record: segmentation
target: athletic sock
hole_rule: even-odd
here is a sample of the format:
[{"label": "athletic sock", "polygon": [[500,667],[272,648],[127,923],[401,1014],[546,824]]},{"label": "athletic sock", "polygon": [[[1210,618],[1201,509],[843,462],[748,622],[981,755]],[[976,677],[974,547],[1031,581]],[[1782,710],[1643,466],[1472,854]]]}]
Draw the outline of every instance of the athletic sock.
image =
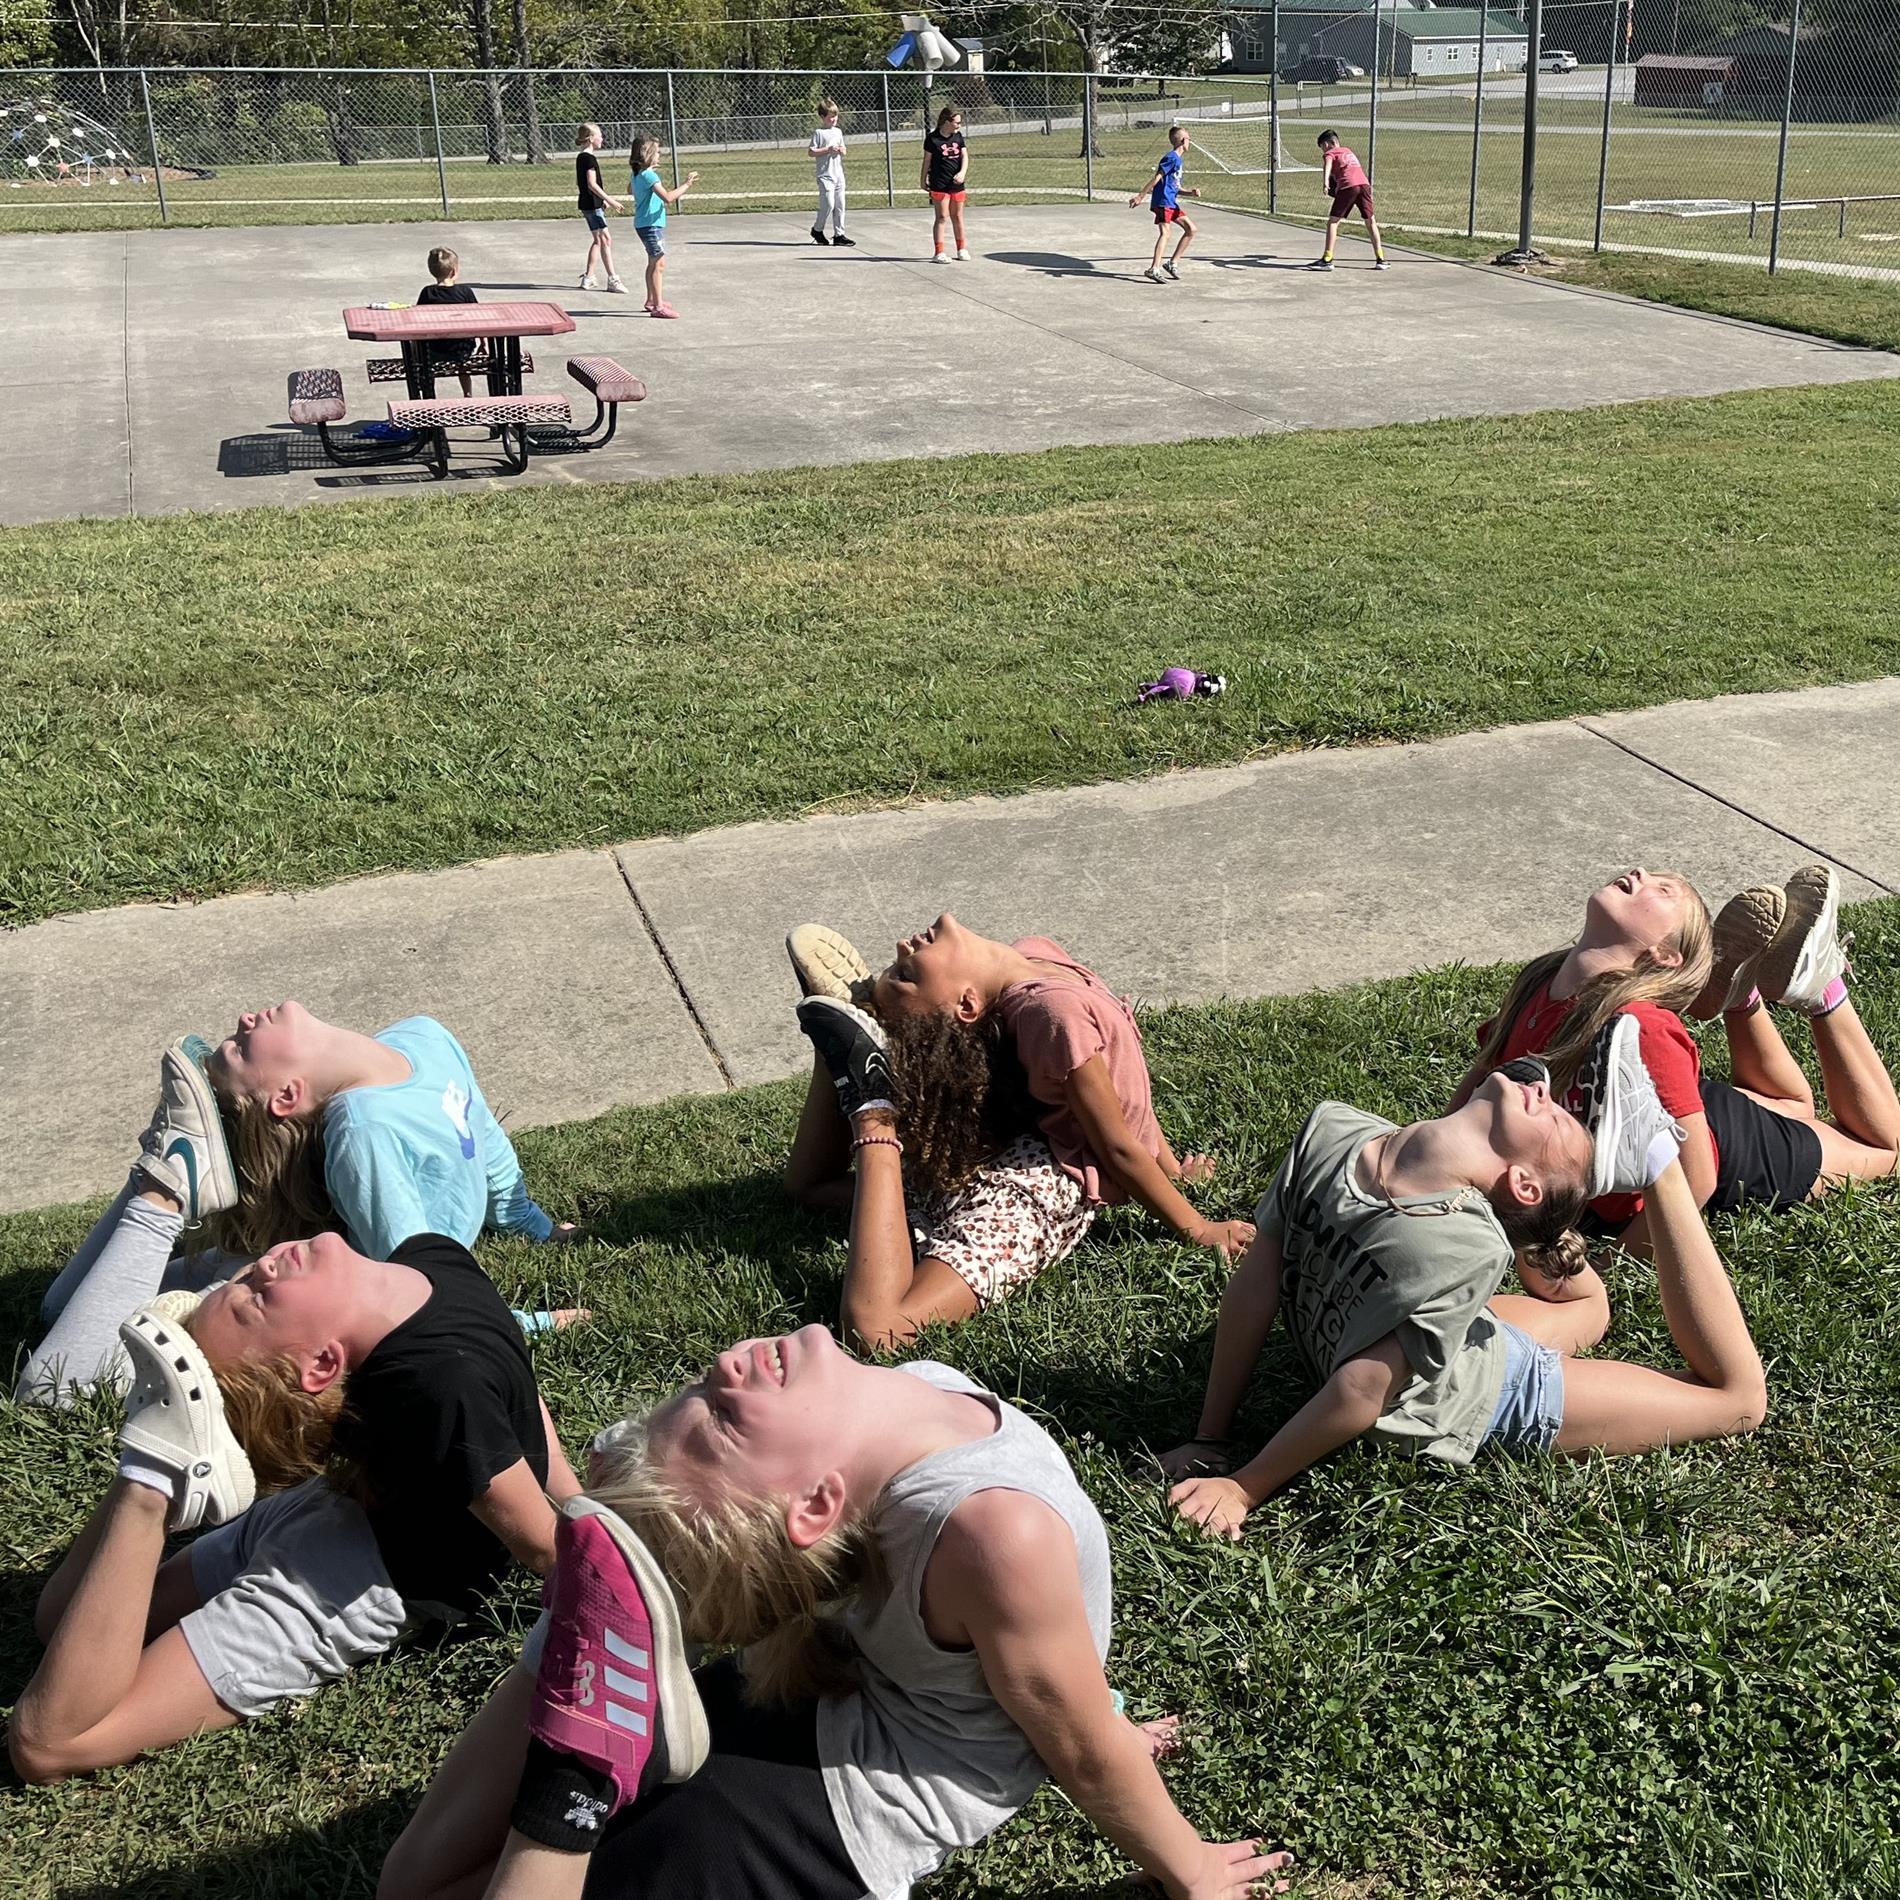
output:
[{"label": "athletic sock", "polygon": [[1747,1016],[1756,1013],[1762,1006],[1762,997],[1758,988],[1752,988],[1743,1002],[1732,1009],[1724,1011],[1725,1015],[1729,1014]]},{"label": "athletic sock", "polygon": [[1834,978],[1824,991],[1819,1006],[1813,1013],[1817,1017],[1830,1014],[1846,1002],[1848,993],[1845,976]]},{"label": "athletic sock", "polygon": [[1333,262],[1334,254],[1330,249],[1323,252],[1322,261],[1327,262]]},{"label": "athletic sock", "polygon": [[145,1486],[159,1492],[169,1503],[174,1499],[177,1489],[177,1476],[138,1452],[123,1451],[119,1460],[119,1476],[131,1482]]},{"label": "athletic sock", "polygon": [[559,1851],[590,1853],[599,1843],[605,1822],[614,1808],[615,1784],[611,1774],[591,1767],[531,1736],[511,1817],[511,1826],[526,1838]]}]

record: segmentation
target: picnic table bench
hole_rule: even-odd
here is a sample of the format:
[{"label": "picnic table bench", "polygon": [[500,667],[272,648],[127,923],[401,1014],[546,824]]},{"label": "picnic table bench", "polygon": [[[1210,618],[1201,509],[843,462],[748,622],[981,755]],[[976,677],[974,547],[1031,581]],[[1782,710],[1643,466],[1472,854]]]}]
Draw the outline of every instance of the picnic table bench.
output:
[{"label": "picnic table bench", "polygon": [[[387,402],[388,435],[334,434],[347,415],[342,371],[332,368],[299,369],[289,377],[289,417],[294,425],[316,428],[327,458],[341,466],[377,466],[420,460],[439,480],[447,475],[450,428],[480,426],[499,442],[509,471],[523,472],[531,454],[602,446],[614,438],[620,404],[645,400],[645,384],[610,356],[569,358],[566,373],[595,398],[595,414],[585,428],[575,429],[567,396],[524,394],[520,381],[534,360],[520,349],[521,336],[569,333],[575,326],[566,312],[551,304],[427,305],[403,310],[352,309],[344,311],[345,332],[356,339],[400,342],[401,359],[372,359],[367,368],[371,383],[404,379],[410,395]],[[439,397],[434,393],[437,374],[485,373],[490,389],[486,396]],[[444,341],[469,343],[468,356],[438,363],[433,353]]]}]

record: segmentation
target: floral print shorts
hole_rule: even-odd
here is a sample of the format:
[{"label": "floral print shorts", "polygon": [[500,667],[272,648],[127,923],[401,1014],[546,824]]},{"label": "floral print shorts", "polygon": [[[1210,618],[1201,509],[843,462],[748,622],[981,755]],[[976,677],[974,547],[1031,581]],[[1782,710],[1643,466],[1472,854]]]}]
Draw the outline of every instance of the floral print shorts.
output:
[{"label": "floral print shorts", "polygon": [[969,1285],[981,1306],[987,1307],[1072,1252],[1092,1223],[1095,1211],[1079,1183],[1061,1170],[1041,1137],[1025,1134],[986,1162],[960,1191],[911,1211],[918,1258],[941,1259]]}]

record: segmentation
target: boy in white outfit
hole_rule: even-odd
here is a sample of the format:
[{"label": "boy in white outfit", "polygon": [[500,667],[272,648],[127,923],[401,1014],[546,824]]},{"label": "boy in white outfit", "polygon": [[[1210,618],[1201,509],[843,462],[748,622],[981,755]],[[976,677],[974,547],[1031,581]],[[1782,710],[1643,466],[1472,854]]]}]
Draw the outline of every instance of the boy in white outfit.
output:
[{"label": "boy in white outfit", "polygon": [[829,97],[822,99],[819,108],[820,125],[813,133],[807,150],[815,163],[819,205],[816,221],[810,233],[816,244],[854,247],[854,241],[844,234],[845,194],[845,140],[839,125],[839,106]]}]

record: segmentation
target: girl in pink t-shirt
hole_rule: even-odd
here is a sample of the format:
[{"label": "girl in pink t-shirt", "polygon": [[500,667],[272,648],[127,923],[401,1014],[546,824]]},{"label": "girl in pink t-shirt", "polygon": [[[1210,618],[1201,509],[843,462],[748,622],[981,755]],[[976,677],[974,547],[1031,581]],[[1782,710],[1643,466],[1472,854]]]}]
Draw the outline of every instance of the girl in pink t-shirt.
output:
[{"label": "girl in pink t-shirt", "polygon": [[[978,935],[946,913],[927,929],[899,941],[892,964],[875,976],[842,938],[806,925],[787,942],[804,989],[852,999],[869,1012],[860,1029],[887,1049],[898,1133],[880,1140],[856,1131],[848,1148],[828,1063],[818,1061],[788,1169],[788,1186],[809,1204],[852,1207],[854,1224],[844,1290],[846,1325],[871,1344],[902,1341],[926,1323],[966,1318],[1073,1251],[1100,1206],[1134,1200],[1167,1222],[1182,1239],[1236,1260],[1253,1239],[1249,1222],[1206,1220],[1185,1197],[1179,1184],[1207,1180],[1215,1166],[1207,1156],[1176,1157],[1157,1121],[1139,1029],[1128,1003],[1049,938],[1027,937],[1008,943]],[[907,1138],[913,1147],[912,1186],[926,1190],[907,1220],[886,1206],[866,1208],[866,1150]],[[946,1121],[983,1147],[982,1159],[944,1179],[918,1181],[919,1165],[955,1146],[940,1133]]]}]

